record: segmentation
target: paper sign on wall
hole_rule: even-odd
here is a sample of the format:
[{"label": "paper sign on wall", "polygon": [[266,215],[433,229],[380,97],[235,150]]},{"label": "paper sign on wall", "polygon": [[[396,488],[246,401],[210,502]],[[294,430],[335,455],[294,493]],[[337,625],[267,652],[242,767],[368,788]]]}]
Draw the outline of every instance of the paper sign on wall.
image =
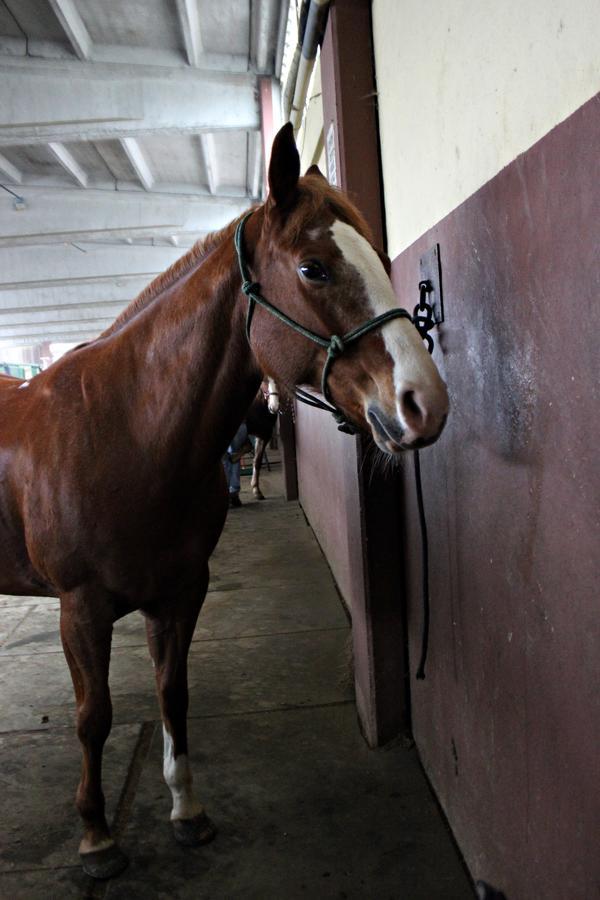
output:
[{"label": "paper sign on wall", "polygon": [[335,135],[334,123],[332,121],[327,132],[326,143],[327,176],[330,183],[335,186],[339,186],[338,182],[337,173]]}]

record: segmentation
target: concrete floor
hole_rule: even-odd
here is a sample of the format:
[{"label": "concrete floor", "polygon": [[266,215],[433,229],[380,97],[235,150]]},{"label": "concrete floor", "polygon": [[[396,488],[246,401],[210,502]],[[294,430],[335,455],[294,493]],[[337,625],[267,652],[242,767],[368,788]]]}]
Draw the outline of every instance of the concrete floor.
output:
[{"label": "concrete floor", "polygon": [[77,853],[80,825],[72,802],[79,772],[79,746],[74,732],[72,688],[58,637],[58,602],[33,598],[0,597],[0,897],[29,900],[79,897],[118,900],[190,898],[277,900],[281,898],[343,898],[378,900],[461,900],[473,897],[472,888],[419,767],[415,751],[396,746],[370,752],[359,734],[347,670],[348,625],[328,568],[298,505],[283,501],[277,463],[264,481],[265,503],[254,502],[244,482],[243,508],[232,511],[212,564],[212,580],[190,655],[190,750],[198,792],[220,831],[215,842],[192,851],[175,844],[169,826],[170,797],[161,777],[162,739],[141,617],[135,615],[117,623],[111,667],[114,725],[105,753],[105,793],[114,828],[132,862],[116,881],[92,883],[79,869]]}]

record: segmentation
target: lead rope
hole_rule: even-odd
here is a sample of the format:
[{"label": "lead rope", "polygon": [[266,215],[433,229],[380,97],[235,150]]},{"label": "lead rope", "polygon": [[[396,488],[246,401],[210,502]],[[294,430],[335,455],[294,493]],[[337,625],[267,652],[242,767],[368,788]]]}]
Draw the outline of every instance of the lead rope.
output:
[{"label": "lead rope", "polygon": [[[429,555],[427,526],[424,507],[419,450],[414,450],[414,469],[418,511],[421,534],[422,564],[422,602],[423,612],[421,646],[421,654],[416,676],[417,680],[425,680],[425,666],[427,658],[429,638],[430,610],[429,583]],[[432,306],[426,302],[426,296],[431,290],[431,285],[429,281],[421,281],[419,285],[420,297],[419,302],[413,311],[413,320],[427,346],[429,353],[433,353],[434,343],[433,338],[429,333],[435,324]]]},{"label": "lead rope", "polygon": [[[306,404],[332,413],[338,425],[338,430],[350,434],[355,434],[357,430],[333,402],[329,390],[327,380],[333,361],[343,353],[347,346],[374,329],[395,318],[408,318],[415,326],[426,343],[428,351],[432,353],[434,345],[433,338],[429,333],[435,324],[431,305],[426,302],[426,296],[432,289],[429,281],[419,282],[420,298],[411,316],[407,310],[395,308],[371,319],[342,336],[333,335],[328,339],[308,329],[281,311],[259,293],[260,285],[250,279],[249,271],[245,260],[243,244],[243,229],[251,211],[240,220],[235,230],[234,241],[242,280],[241,289],[248,299],[246,322],[246,333],[249,344],[252,319],[257,303],[293,330],[327,350],[327,355],[321,378],[321,392],[327,402],[299,388],[294,389],[297,399]],[[428,649],[429,615],[428,539],[422,491],[419,451],[414,451],[415,480],[422,540],[422,555],[423,619],[421,656],[416,676],[419,680],[425,679],[425,665]]]}]

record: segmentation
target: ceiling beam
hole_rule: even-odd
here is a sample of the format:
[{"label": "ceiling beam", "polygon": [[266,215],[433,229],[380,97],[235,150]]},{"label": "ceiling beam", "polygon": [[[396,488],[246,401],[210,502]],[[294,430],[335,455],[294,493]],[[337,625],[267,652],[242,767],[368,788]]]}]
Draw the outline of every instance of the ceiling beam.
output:
[{"label": "ceiling beam", "polygon": [[0,153],[0,175],[8,178],[12,183],[21,184],[23,179],[23,176],[20,170],[15,166],[4,156]]},{"label": "ceiling beam", "polygon": [[126,275],[141,275],[150,279],[153,274],[166,269],[186,251],[175,246],[136,246],[123,243],[107,245],[78,242],[77,245],[60,243],[42,246],[8,247],[0,248],[0,291],[17,288],[21,284],[44,286],[53,284],[59,281],[67,282],[74,279],[110,277],[117,278]]},{"label": "ceiling beam", "polygon": [[[197,183],[183,182],[172,182],[154,181],[151,193],[161,195],[183,195],[204,198],[210,195],[207,185],[199,178]],[[135,178],[132,171],[130,180],[119,179],[112,176],[92,176],[88,178],[88,188],[106,192],[139,192],[143,190],[139,178]],[[30,172],[22,174],[22,184],[34,189],[64,189],[70,185],[66,180],[64,171],[50,175],[39,174]],[[227,185],[226,193],[219,190],[219,198],[240,201],[249,196],[246,181],[246,171],[239,171],[240,182],[239,186]],[[102,146],[102,142],[98,142],[97,147]],[[105,153],[106,159],[110,157]],[[2,179],[0,175],[0,184]]]},{"label": "ceiling beam", "polygon": [[[96,63],[104,63],[159,67],[169,69],[182,67],[182,52],[179,48],[155,47],[135,47],[131,45],[122,45],[99,44],[95,42],[91,44],[89,61]],[[65,60],[65,50],[64,43],[32,39],[27,40],[24,36],[13,37],[0,34],[0,56],[42,59]],[[206,71],[248,73],[248,54],[233,54],[204,52],[201,57],[200,68]]]},{"label": "ceiling beam", "polygon": [[208,131],[257,130],[260,126],[254,76],[248,73],[215,73],[191,68],[175,69],[128,65],[109,65],[90,62],[83,66],[78,62],[28,59],[26,67],[19,58],[4,57],[0,66],[0,145],[115,139],[153,133],[192,134]]},{"label": "ceiling beam", "polygon": [[246,198],[235,199],[181,194],[174,195],[129,191],[110,191],[89,189],[84,192],[62,189],[37,188],[25,185],[19,187],[19,193],[28,204],[26,209],[16,212],[8,195],[4,203],[0,196],[0,247],[77,241],[103,238],[152,237],[204,233],[220,229],[247,209],[249,202]]},{"label": "ceiling beam", "polygon": [[146,275],[134,276],[126,276],[118,278],[74,281],[66,284],[47,285],[22,287],[16,290],[0,290],[0,313],[13,314],[17,308],[23,318],[28,311],[34,312],[45,308],[59,309],[64,306],[71,308],[81,304],[87,307],[92,304],[96,307],[102,307],[104,303],[127,305],[134,298],[153,280],[154,274],[150,272]]},{"label": "ceiling beam", "polygon": [[75,53],[80,60],[88,60],[91,58],[92,42],[88,31],[77,9],[73,0],[50,0],[50,4],[63,29],[64,30]]},{"label": "ceiling beam", "polygon": [[134,138],[127,137],[122,138],[120,142],[138,179],[146,191],[151,191],[155,181],[155,179],[144,153],[141,148],[138,141]]},{"label": "ceiling beam", "polygon": [[15,333],[21,334],[41,331],[47,326],[59,324],[63,326],[84,323],[91,323],[100,320],[110,324],[128,304],[112,304],[104,306],[100,306],[93,304],[87,304],[83,306],[72,305],[67,307],[58,307],[36,310],[0,312],[0,329],[3,335],[9,336]]},{"label": "ceiling beam", "polygon": [[87,187],[88,180],[87,175],[83,169],[76,161],[71,153],[62,143],[56,142],[49,142],[48,147],[54,157],[79,186],[83,188]]},{"label": "ceiling beam", "polygon": [[272,74],[275,60],[281,10],[281,4],[275,0],[252,0],[251,7],[251,58],[258,73]]},{"label": "ceiling beam", "polygon": [[99,304],[92,301],[83,303],[77,302],[62,302],[58,305],[49,304],[30,307],[25,310],[20,307],[12,307],[0,308],[0,326],[5,317],[18,316],[26,322],[29,316],[44,313],[50,322],[57,311],[65,311],[65,318],[60,317],[61,321],[69,318],[70,310],[72,320],[77,321],[78,312],[84,310],[91,311],[95,314],[99,311],[103,316],[116,318],[127,305],[127,301],[117,300],[111,301],[103,301]]},{"label": "ceiling beam", "polygon": [[198,5],[198,0],[177,0],[177,11],[181,29],[184,40],[188,62],[191,67],[198,67],[202,64],[203,48]]},{"label": "ceiling beam", "polygon": [[0,333],[0,345],[15,347],[42,343],[47,340],[54,342],[68,342],[77,343],[93,339],[112,323],[112,319],[99,319],[78,324],[60,323],[23,331],[15,330],[10,333]]}]

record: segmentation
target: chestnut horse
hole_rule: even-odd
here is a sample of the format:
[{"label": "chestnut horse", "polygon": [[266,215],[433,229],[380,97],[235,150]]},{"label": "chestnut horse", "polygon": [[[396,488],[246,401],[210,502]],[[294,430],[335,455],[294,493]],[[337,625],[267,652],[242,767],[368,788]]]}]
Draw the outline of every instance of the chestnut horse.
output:
[{"label": "chestnut horse", "polygon": [[105,814],[100,772],[103,748],[111,727],[112,711],[108,677],[113,622],[136,609],[144,612],[163,724],[165,778],[173,796],[171,819],[177,840],[190,845],[209,841],[216,832],[193,791],[187,741],[187,654],[208,583],[208,561],[224,525],[228,503],[221,458],[265,374],[290,389],[301,383],[318,389],[327,350],[258,306],[247,338],[244,321],[249,300],[239,288],[260,290],[285,314],[316,334],[340,336],[371,318],[370,330],[330,364],[326,393],[354,426],[371,432],[380,449],[391,455],[435,440],[443,426],[449,405],[445,385],[406,312],[383,325],[378,318],[396,305],[383,258],[373,249],[368,228],[357,210],[313,168],[302,179],[290,124],[277,134],[269,168],[269,199],[251,212],[243,234],[246,272],[243,283],[234,243],[234,223],[203,241],[152,283],[99,338],[72,351],[30,381],[0,378],[0,593],[60,597],[62,642],[74,685],[83,768],[75,800],[85,828],[79,850],[85,871],[98,878],[117,874],[128,861],[111,837]]}]

